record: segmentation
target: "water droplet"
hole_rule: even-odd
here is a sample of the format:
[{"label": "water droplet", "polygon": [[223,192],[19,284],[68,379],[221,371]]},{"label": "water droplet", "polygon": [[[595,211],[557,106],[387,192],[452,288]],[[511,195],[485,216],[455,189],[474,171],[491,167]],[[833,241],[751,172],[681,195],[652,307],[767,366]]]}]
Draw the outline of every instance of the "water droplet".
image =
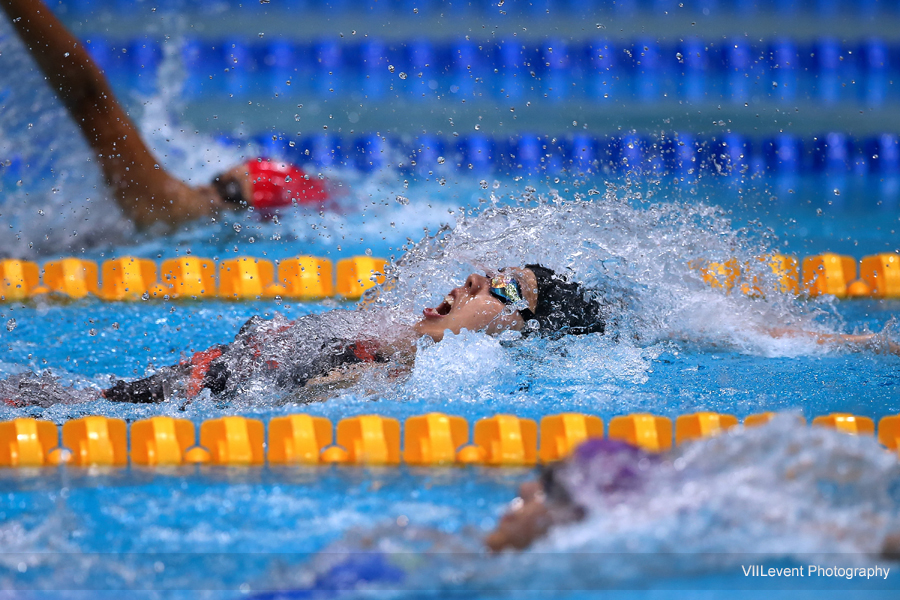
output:
[{"label": "water droplet", "polygon": [[840,196],[840,189],[835,188],[833,191],[834,195],[836,196]]},{"label": "water droplet", "polygon": [[88,331],[89,336],[96,336],[97,332],[97,330],[92,328]]},{"label": "water droplet", "polygon": [[254,243],[256,238],[251,236],[248,241],[250,242],[248,243]]},{"label": "water droplet", "polygon": [[365,254],[368,256],[372,256],[373,253],[372,252],[371,248],[367,248],[365,251]]},{"label": "water droplet", "polygon": [[141,299],[145,301],[149,300],[150,296],[148,291],[147,293],[146,291],[142,294]]},{"label": "water droplet", "polygon": [[235,223],[233,224],[233,228],[236,232],[240,232],[242,228],[241,224],[239,223]]},{"label": "water droplet", "polygon": [[483,179],[479,182],[482,189],[486,189],[489,187],[489,183],[487,182],[488,181]]},{"label": "water droplet", "polygon": [[478,124],[477,123],[474,127],[474,128],[476,131],[480,130],[480,125]]},{"label": "water droplet", "polygon": [[118,322],[114,322],[112,323],[112,327],[114,330],[118,330],[120,326]]},{"label": "water droplet", "polygon": [[445,164],[445,159],[443,156],[439,156],[437,159],[437,163],[442,165]]},{"label": "water droplet", "polygon": [[408,205],[410,200],[406,197],[402,195],[397,195],[396,198],[396,202],[399,204],[404,205]]},{"label": "water droplet", "polygon": [[388,65],[388,69],[390,73],[394,73],[395,71],[395,67],[392,65]]},{"label": "water droplet", "polygon": [[7,321],[6,326],[7,331],[11,332],[16,328],[17,324],[16,319],[12,318]]},{"label": "water droplet", "polygon": [[400,72],[399,75],[400,79],[404,80],[407,79],[407,74],[404,72]]}]

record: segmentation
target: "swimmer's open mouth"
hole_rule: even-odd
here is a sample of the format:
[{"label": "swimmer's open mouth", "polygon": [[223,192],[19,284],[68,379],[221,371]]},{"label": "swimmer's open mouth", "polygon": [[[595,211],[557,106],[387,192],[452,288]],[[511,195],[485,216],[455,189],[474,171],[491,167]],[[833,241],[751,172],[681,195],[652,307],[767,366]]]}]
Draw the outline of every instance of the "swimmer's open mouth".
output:
[{"label": "swimmer's open mouth", "polygon": [[452,294],[448,294],[445,298],[443,302],[434,308],[426,308],[423,312],[424,316],[434,318],[446,316],[451,310],[454,302],[454,298]]}]

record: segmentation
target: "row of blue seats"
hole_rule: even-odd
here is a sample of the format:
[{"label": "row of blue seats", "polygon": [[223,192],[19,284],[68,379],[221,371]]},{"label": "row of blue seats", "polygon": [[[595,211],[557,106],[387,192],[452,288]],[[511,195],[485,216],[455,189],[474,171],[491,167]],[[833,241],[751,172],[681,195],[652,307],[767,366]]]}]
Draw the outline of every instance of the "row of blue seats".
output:
[{"label": "row of blue seats", "polygon": [[[803,174],[807,173],[900,175],[900,136],[887,133],[858,140],[839,131],[810,139],[803,139],[787,133],[764,139],[755,139],[732,133],[715,138],[685,134],[662,138],[634,134],[602,137],[580,134],[558,138],[527,134],[506,138],[477,135],[449,139],[428,135],[420,136],[410,141],[374,135],[345,139],[338,135],[324,133],[301,139],[288,135],[269,135],[253,137],[249,142],[264,155],[323,167],[351,166],[363,171],[372,171],[391,166],[421,174],[455,169],[478,172],[557,172],[568,170],[580,173],[623,172],[631,171],[679,174],[683,176],[696,176],[703,172],[735,175],[764,173],[781,174]],[[247,146],[248,141],[222,135],[222,143]]]},{"label": "row of blue seats", "polygon": [[[441,176],[457,172],[481,175],[573,173],[577,175],[603,175],[632,172],[661,176],[667,174],[693,180],[702,174],[747,177],[757,175],[791,176],[821,173],[831,176],[870,175],[897,180],[900,176],[900,138],[895,134],[884,134],[856,140],[844,133],[835,132],[807,140],[790,134],[758,139],[732,133],[714,138],[685,133],[663,138],[633,134],[603,137],[579,134],[556,138],[547,136],[525,134],[509,138],[492,137],[477,134],[461,138],[446,138],[424,135],[411,139],[364,135],[349,139],[333,134],[319,134],[304,138],[286,135],[253,136],[249,139],[220,135],[220,143],[238,147],[246,154],[259,154],[317,168],[352,168],[367,172],[388,168],[420,177]],[[11,186],[24,175],[25,165],[21,157],[0,157],[0,180]]]},{"label": "row of blue seats", "polygon": [[81,16],[99,11],[112,11],[126,16],[153,9],[163,12],[202,13],[213,14],[231,10],[246,12],[276,12],[311,11],[387,13],[427,14],[460,12],[467,13],[546,15],[559,13],[573,15],[592,15],[598,11],[623,16],[645,13],[667,15],[679,11],[704,15],[731,15],[744,16],[768,13],[787,15],[804,12],[826,17],[847,14],[867,16],[898,13],[900,5],[896,0],[695,0],[691,1],[673,0],[506,0],[372,0],[279,0],[275,2],[251,0],[57,0],[53,5],[59,12]]},{"label": "row of blue seats", "polygon": [[[192,39],[182,41],[180,53],[187,76],[184,93],[189,98],[225,93],[240,97],[256,94],[341,94],[358,92],[373,100],[398,91],[418,98],[442,95],[516,97],[534,92],[554,100],[579,95],[603,100],[619,96],[651,101],[670,95],[691,101],[723,97],[745,102],[754,96],[766,95],[788,100],[807,96],[831,102],[861,99],[870,105],[880,105],[889,98],[894,79],[900,77],[900,44],[890,44],[877,37],[850,44],[825,36],[806,46],[784,38],[764,44],[751,44],[745,37],[716,42],[692,38],[668,46],[646,38],[623,43],[600,39],[573,45],[559,38],[528,45],[514,39],[488,45],[463,40],[449,44],[434,44],[425,39],[394,45],[374,38],[357,44],[343,44],[331,39],[301,44],[281,39],[266,43],[255,43],[239,38],[215,41]],[[117,44],[95,35],[85,45],[115,84],[153,94],[157,85],[156,74],[162,55],[161,46],[149,39]]]}]

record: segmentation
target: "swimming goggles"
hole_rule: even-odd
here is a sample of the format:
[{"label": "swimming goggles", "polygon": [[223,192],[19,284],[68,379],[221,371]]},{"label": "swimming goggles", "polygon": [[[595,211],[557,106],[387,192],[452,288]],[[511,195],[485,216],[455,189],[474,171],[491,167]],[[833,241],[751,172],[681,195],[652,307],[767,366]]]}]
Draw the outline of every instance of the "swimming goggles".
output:
[{"label": "swimming goggles", "polygon": [[491,279],[490,290],[490,294],[505,304],[508,305],[519,303],[523,298],[520,286],[517,280],[511,276],[502,273],[493,276]]}]

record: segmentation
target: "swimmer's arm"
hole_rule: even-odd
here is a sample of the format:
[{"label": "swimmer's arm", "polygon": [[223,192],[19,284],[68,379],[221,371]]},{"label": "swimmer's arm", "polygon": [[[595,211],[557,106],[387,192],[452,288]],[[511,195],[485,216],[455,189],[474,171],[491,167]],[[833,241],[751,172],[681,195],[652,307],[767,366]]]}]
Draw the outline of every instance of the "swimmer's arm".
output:
[{"label": "swimmer's arm", "polygon": [[813,332],[791,327],[768,328],[763,331],[775,338],[787,337],[812,339],[819,344],[840,346],[856,350],[866,349],[881,353],[890,353],[900,355],[900,345],[884,339],[877,334],[828,334]]},{"label": "swimmer's arm", "polygon": [[171,225],[215,213],[221,206],[221,201],[211,188],[193,189],[158,166],[128,115],[118,103],[103,73],[91,58],[82,44],[69,32],[41,0],[0,0],[0,4],[43,73],[98,156],[105,178],[123,212],[141,228],[160,223]]},{"label": "swimmer's arm", "polygon": [[286,399],[289,402],[309,403],[325,401],[334,397],[342,390],[349,388],[358,382],[362,374],[371,367],[371,363],[361,363],[359,364],[349,365],[336,369],[325,375],[312,378],[294,395]]}]

